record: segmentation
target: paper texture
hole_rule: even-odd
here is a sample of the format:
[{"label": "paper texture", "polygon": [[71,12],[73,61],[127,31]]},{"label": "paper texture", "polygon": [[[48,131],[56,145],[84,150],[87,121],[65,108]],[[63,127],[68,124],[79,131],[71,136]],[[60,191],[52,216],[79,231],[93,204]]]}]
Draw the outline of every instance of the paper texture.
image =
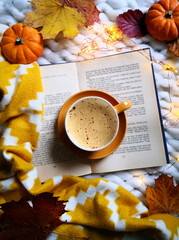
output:
[{"label": "paper texture", "polygon": [[149,50],[144,51],[137,51],[119,55],[112,56],[104,58],[77,63],[78,71],[78,77],[81,90],[90,89],[99,89],[107,92],[116,98],[120,102],[121,102],[127,99],[132,103],[132,108],[126,111],[128,126],[125,138],[121,146],[111,155],[103,159],[92,161],[92,172],[108,172],[118,170],[149,167],[154,166],[158,166],[166,163],[165,158],[165,151],[162,136],[158,109],[154,83],[152,67],[150,59]]},{"label": "paper texture", "polygon": [[[34,154],[33,162],[38,167],[40,176],[44,176],[44,172],[48,172],[48,177],[61,174],[83,175],[89,173],[109,172],[113,171],[138,168],[152,167],[166,164],[166,157],[158,108],[153,75],[152,67],[150,59],[149,50],[145,50],[130,52],[128,53],[80,62],[45,66],[41,67],[41,73],[44,86],[45,98],[44,117],[42,130],[40,136],[38,147]],[[95,89],[104,91],[116,98],[120,102],[129,99],[132,105],[131,109],[126,111],[128,127],[126,135],[123,142],[117,150],[112,154],[102,159],[94,160],[80,159],[72,154],[62,145],[57,132],[57,120],[60,109],[65,101],[73,94],[86,89]]]},{"label": "paper texture", "polygon": [[59,112],[61,108],[64,103],[70,96],[79,91],[79,86],[77,77],[76,66],[72,63],[64,64],[52,65],[41,67],[41,75],[43,83],[45,96],[44,111],[44,116],[41,130],[37,148],[33,154],[33,163],[38,169],[40,180],[44,181],[51,177],[59,174],[70,175],[75,175],[77,176],[87,174],[91,169],[89,160],[79,160],[66,149],[61,142],[59,136],[57,129],[57,121]]}]

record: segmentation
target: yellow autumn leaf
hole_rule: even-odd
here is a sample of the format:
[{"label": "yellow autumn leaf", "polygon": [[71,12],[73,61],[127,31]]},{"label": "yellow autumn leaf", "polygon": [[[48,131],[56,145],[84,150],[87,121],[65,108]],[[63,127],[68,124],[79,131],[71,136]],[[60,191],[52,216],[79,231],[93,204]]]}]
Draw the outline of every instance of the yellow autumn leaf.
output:
[{"label": "yellow autumn leaf", "polygon": [[36,28],[42,27],[41,31],[40,31],[43,36],[44,40],[45,39],[55,38],[59,32],[63,32],[64,37],[73,38],[79,33],[78,27],[80,26],[84,26],[85,22],[85,18],[80,13],[76,12],[78,11],[74,8],[69,7],[61,5],[58,0],[31,0],[31,4],[34,10],[33,12],[26,13],[26,17],[24,21],[24,24]]}]

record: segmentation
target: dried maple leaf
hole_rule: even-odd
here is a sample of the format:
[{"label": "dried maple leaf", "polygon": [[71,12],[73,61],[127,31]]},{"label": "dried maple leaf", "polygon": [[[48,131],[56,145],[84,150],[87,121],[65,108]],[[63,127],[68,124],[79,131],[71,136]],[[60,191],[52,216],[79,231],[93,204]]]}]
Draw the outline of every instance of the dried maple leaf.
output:
[{"label": "dried maple leaf", "polygon": [[73,38],[79,33],[78,28],[78,26],[84,26],[85,22],[85,19],[82,14],[80,14],[77,10],[77,9],[62,5],[58,0],[31,0],[31,4],[35,11],[26,13],[26,17],[24,21],[24,24],[28,26],[33,26],[31,27],[37,28],[41,27],[42,28],[40,32],[43,36],[44,39],[50,39],[50,38],[54,39],[57,35],[59,32],[63,32],[64,37]]},{"label": "dried maple leaf", "polygon": [[94,0],[60,0],[60,3],[65,5],[69,7],[76,8],[80,14],[81,13],[84,16],[88,25],[93,25],[94,23],[99,21],[99,15],[100,11],[97,9],[95,3],[94,5]]},{"label": "dried maple leaf", "polygon": [[179,57],[179,38],[177,38],[177,39],[168,44],[168,47],[170,48],[168,48],[170,52],[172,52],[175,56]]},{"label": "dried maple leaf", "polygon": [[53,229],[61,224],[63,222],[58,218],[65,212],[64,208],[63,201],[58,201],[57,198],[53,197],[51,193],[43,193],[33,197],[31,200],[33,207],[31,207],[29,203],[24,199],[17,202],[13,201],[2,205],[2,209],[4,213],[0,217],[0,226],[4,229],[0,233],[0,240],[42,240],[46,240],[47,237]]},{"label": "dried maple leaf", "polygon": [[179,185],[174,187],[173,178],[166,175],[162,174],[159,178],[155,180],[155,189],[151,189],[149,186],[146,190],[146,196],[147,202],[149,206],[149,213],[151,214],[164,213],[170,213],[179,214]]},{"label": "dried maple leaf", "polygon": [[122,14],[118,15],[118,16],[116,19],[116,23],[118,27],[119,27],[121,31],[129,37],[137,37],[139,38],[144,36],[147,32],[145,24],[145,14],[143,14],[140,10],[136,9],[138,10],[129,10],[126,12]]}]

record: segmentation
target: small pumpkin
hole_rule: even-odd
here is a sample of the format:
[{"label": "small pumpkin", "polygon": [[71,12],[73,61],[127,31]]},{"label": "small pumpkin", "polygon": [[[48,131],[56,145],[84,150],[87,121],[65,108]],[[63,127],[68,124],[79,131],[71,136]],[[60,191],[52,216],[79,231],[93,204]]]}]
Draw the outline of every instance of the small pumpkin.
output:
[{"label": "small pumpkin", "polygon": [[43,39],[41,34],[34,28],[29,26],[25,26],[21,23],[17,23],[11,27],[6,30],[3,35],[1,42],[1,48],[3,56],[10,62],[12,63],[27,64],[31,63],[37,60],[41,55],[43,51]]},{"label": "small pumpkin", "polygon": [[178,0],[160,0],[160,1],[152,5],[149,9],[146,15],[145,20],[146,26],[148,30],[149,33],[155,38],[161,41],[171,41],[177,38],[179,34],[179,4]]}]

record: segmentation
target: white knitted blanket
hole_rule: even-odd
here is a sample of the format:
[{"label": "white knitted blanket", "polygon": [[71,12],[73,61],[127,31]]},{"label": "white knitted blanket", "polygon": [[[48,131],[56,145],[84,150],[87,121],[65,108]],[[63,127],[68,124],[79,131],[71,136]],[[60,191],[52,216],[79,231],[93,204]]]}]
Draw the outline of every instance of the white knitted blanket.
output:
[{"label": "white knitted blanket", "polygon": [[[39,65],[54,63],[70,62],[73,61],[108,55],[113,53],[106,48],[106,43],[102,36],[103,24],[114,24],[117,16],[129,9],[140,9],[144,14],[155,1],[156,0],[97,0],[95,3],[100,12],[100,22],[91,29],[82,29],[77,37],[74,40],[62,39],[58,41],[51,40],[45,41],[45,46],[43,54],[37,61]],[[88,178],[103,177],[120,185],[131,192],[145,204],[145,191],[147,186],[153,186],[155,179],[163,172],[173,177],[176,183],[179,182],[179,161],[177,162],[179,158],[179,124],[174,127],[165,127],[165,132],[170,161],[170,164],[159,168],[155,168],[129,171],[124,171],[101,175],[93,174],[84,177]],[[160,65],[155,63],[154,68],[160,103],[162,114],[163,116],[168,113],[168,120],[171,124],[175,123],[177,117],[175,113],[170,112],[171,102],[172,101],[174,109],[179,112],[179,86],[177,86],[177,81],[173,73],[171,71],[168,78],[168,71],[164,70]],[[24,13],[32,10],[29,0],[0,0],[0,24],[11,26],[18,22],[23,22],[25,15]],[[169,53],[165,44],[154,39],[148,35],[140,39],[132,39],[137,45],[140,48],[147,47],[151,48],[152,55],[155,59],[170,65],[179,72],[179,63],[178,59]],[[84,43],[85,39],[95,40],[100,48],[104,50],[94,52],[92,56],[85,53],[79,55],[80,48]],[[115,43],[115,46],[121,48],[128,47],[130,43],[126,40]]]}]

